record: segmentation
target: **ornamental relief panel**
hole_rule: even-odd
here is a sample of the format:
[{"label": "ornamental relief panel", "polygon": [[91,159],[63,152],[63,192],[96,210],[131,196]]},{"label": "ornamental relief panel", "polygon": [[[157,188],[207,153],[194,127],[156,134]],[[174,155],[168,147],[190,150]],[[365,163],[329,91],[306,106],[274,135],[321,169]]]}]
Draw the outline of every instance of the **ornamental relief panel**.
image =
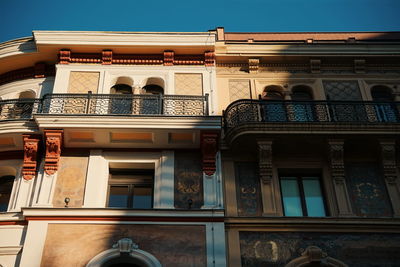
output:
[{"label": "ornamental relief panel", "polygon": [[240,99],[249,99],[251,98],[250,85],[250,80],[229,80],[229,92],[230,102],[233,102]]},{"label": "ornamental relief panel", "polygon": [[175,74],[175,94],[178,95],[203,95],[203,87],[202,74],[190,73],[179,73]]},{"label": "ornamental relief panel", "polygon": [[98,89],[99,80],[100,74],[99,72],[87,72],[71,71],[70,74],[69,82],[68,93],[86,94],[88,91],[92,91],[93,93],[97,93]]}]

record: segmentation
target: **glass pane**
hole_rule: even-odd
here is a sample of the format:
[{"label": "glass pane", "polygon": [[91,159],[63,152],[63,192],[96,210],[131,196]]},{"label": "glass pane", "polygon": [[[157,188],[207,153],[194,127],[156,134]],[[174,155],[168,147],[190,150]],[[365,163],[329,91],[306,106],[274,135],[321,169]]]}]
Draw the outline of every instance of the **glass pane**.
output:
[{"label": "glass pane", "polygon": [[112,186],[110,187],[109,198],[108,207],[119,207],[126,208],[128,203],[128,199],[129,193],[128,186]]},{"label": "glass pane", "polygon": [[134,188],[133,199],[133,208],[142,209],[148,209],[152,208],[152,189],[149,185],[149,187],[136,187]]},{"label": "glass pane", "polygon": [[308,216],[313,217],[319,217],[326,216],[325,211],[324,203],[320,185],[319,178],[315,177],[304,177],[302,183],[303,181],[303,185],[306,205]]},{"label": "glass pane", "polygon": [[296,178],[290,177],[283,177],[285,178],[281,178],[282,198],[283,198],[284,212],[285,216],[303,216],[300,195],[299,190]]}]

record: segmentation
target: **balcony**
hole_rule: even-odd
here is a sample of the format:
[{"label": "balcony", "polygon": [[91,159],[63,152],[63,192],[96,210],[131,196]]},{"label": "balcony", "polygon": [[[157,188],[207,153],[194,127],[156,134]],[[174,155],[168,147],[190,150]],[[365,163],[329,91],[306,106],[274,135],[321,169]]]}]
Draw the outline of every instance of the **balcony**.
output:
[{"label": "balcony", "polygon": [[230,104],[224,112],[223,118],[223,122],[226,138],[230,139],[234,138],[237,134],[245,132],[275,132],[286,133],[291,132],[301,133],[320,132],[325,131],[328,133],[334,131],[361,132],[367,130],[374,132],[394,133],[400,129],[400,102],[372,102],[330,101],[288,101],[266,100],[239,100]]},{"label": "balcony", "polygon": [[159,95],[120,95],[98,94],[49,94],[40,99],[20,99],[4,100],[0,101],[0,120],[27,120],[33,118],[34,114],[86,116],[184,116],[208,116],[208,93],[204,96]]}]

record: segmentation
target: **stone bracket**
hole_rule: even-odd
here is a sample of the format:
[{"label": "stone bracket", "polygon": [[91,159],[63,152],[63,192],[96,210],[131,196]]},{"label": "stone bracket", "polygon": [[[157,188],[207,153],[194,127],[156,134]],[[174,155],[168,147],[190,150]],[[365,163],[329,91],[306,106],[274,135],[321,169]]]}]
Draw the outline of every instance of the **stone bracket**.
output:
[{"label": "stone bracket", "polygon": [[112,64],[113,52],[112,50],[103,50],[102,53],[102,65],[110,65]]},{"label": "stone bracket", "polygon": [[36,135],[23,134],[23,138],[24,154],[24,159],[22,169],[22,173],[23,177],[25,180],[29,180],[33,179],[36,175],[37,169],[37,156],[39,145],[38,145],[40,141],[40,136]]},{"label": "stone bracket", "polygon": [[205,66],[213,66],[215,63],[215,53],[212,51],[208,51],[204,53],[205,62]]},{"label": "stone bracket", "polygon": [[201,135],[201,146],[202,156],[203,172],[208,176],[210,176],[214,174],[216,170],[216,156],[218,149],[218,144],[219,134],[216,132],[202,132]]},{"label": "stone bracket", "polygon": [[63,130],[44,130],[45,140],[46,151],[45,158],[45,164],[44,169],[46,174],[51,175],[52,175],[57,172],[58,168],[58,164],[60,157],[62,144]]},{"label": "stone bracket", "polygon": [[272,141],[259,141],[257,142],[258,150],[259,172],[260,177],[262,182],[265,184],[270,184],[272,180]]},{"label": "stone bracket", "polygon": [[248,61],[248,67],[249,73],[258,73],[259,70],[260,60],[259,58],[249,58]]},{"label": "stone bracket", "polygon": [[165,50],[163,54],[164,60],[163,58],[164,66],[173,66],[174,64],[174,51],[172,51],[166,50],[166,52]]}]

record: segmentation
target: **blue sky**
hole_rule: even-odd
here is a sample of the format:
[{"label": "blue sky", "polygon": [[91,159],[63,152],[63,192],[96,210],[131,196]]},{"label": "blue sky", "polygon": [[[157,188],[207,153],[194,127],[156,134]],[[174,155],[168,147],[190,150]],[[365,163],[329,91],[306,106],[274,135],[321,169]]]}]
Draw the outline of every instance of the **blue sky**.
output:
[{"label": "blue sky", "polygon": [[311,31],[400,31],[400,0],[252,0],[224,0],[205,0],[201,1],[185,0],[158,1],[148,0],[71,0],[67,1],[53,0],[0,0],[1,13],[0,20],[0,42],[22,37],[31,36],[32,30],[93,30],[116,31],[206,31],[223,25],[226,31],[236,32],[241,31],[266,32]]}]

